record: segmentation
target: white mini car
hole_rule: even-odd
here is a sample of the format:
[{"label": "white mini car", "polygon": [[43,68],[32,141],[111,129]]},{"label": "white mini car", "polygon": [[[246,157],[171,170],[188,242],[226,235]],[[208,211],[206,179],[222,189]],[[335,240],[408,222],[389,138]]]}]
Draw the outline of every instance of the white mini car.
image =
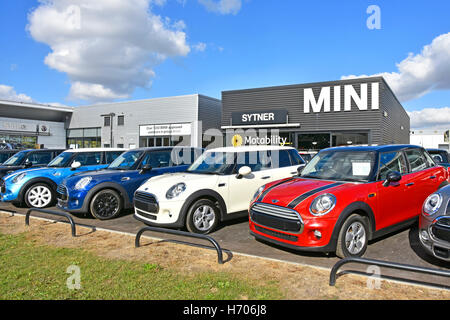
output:
[{"label": "white mini car", "polygon": [[156,226],[181,228],[185,226],[190,232],[206,234],[214,230],[221,221],[248,215],[248,207],[253,197],[260,187],[270,182],[296,175],[299,167],[304,166],[304,162],[294,148],[275,146],[256,146],[252,147],[230,147],[207,150],[185,172],[168,174],[151,178],[136,191],[134,199],[135,218],[147,224]]}]

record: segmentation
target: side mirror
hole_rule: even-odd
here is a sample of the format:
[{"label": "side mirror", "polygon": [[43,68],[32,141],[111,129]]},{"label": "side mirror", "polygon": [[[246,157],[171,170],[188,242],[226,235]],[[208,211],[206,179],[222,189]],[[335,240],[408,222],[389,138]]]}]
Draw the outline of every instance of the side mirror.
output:
[{"label": "side mirror", "polygon": [[383,184],[383,186],[387,187],[392,184],[398,183],[402,178],[402,177],[400,173],[396,171],[393,171],[388,173],[386,179]]},{"label": "side mirror", "polygon": [[236,176],[237,179],[240,179],[245,176],[250,175],[252,171],[250,167],[246,166],[244,166],[240,168],[237,175]]},{"label": "side mirror", "polygon": [[437,164],[438,162],[438,164],[443,162],[441,157],[439,155],[435,155],[434,154],[433,159]]},{"label": "side mirror", "polygon": [[145,165],[144,165],[141,169],[139,173],[142,174],[143,174],[152,170],[152,166],[148,164],[147,164]]},{"label": "side mirror", "polygon": [[33,165],[31,161],[27,161],[24,163],[24,167],[27,168],[33,167],[31,166]]},{"label": "side mirror", "polygon": [[305,164],[301,164],[297,169],[297,172],[299,176],[300,176],[302,172],[305,167]]},{"label": "side mirror", "polygon": [[81,163],[77,161],[73,162],[71,166],[71,170],[75,170],[79,168],[80,166],[81,168]]}]

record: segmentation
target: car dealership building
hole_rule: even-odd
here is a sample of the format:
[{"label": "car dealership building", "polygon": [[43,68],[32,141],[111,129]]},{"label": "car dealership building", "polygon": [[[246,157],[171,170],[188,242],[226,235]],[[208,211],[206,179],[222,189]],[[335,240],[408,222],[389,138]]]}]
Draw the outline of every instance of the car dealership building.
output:
[{"label": "car dealership building", "polygon": [[[227,137],[235,137],[238,132],[242,144],[251,144],[255,135],[266,135],[272,137],[266,141],[279,141],[303,150],[317,150],[332,146],[353,145],[373,145],[409,143],[410,120],[408,115],[392,91],[382,77],[365,78],[282,86],[240,90],[222,92],[222,130],[230,132]],[[231,139],[227,138],[227,144],[231,144]]]},{"label": "car dealership building", "polygon": [[[198,94],[72,107],[62,107],[0,100],[0,142],[22,143],[28,147],[39,145],[47,148],[118,147],[131,148],[155,146],[190,145],[197,147],[262,143],[290,145],[303,150],[317,150],[331,146],[354,145],[376,145],[398,143],[409,143],[410,121],[406,112],[382,77],[367,78],[239,90],[221,92],[223,101]],[[215,138],[203,136],[208,129],[215,129],[213,136],[226,134]]]},{"label": "car dealership building", "polygon": [[202,135],[207,129],[220,127],[221,109],[221,104],[220,100],[197,94],[171,97],[74,107],[61,107],[9,101],[0,101],[0,142],[9,142],[20,143],[28,147],[38,145],[48,148],[70,148],[117,147],[132,148],[153,146],[190,145],[202,147]]}]

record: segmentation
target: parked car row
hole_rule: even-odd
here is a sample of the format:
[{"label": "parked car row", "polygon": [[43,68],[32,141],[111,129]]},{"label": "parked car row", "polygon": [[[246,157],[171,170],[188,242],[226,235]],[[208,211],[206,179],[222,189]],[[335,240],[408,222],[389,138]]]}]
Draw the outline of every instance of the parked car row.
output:
[{"label": "parked car row", "polygon": [[0,181],[1,201],[32,207],[43,208],[56,203],[59,208],[74,214],[90,214],[95,218],[103,220],[115,218],[125,209],[134,209],[134,218],[147,224],[166,227],[187,228],[190,232],[206,234],[215,230],[223,221],[248,215],[250,233],[258,240],[302,251],[334,252],[341,257],[364,255],[369,241],[412,224],[420,217],[420,241],[431,254],[442,259],[450,259],[450,201],[449,172],[421,147],[409,145],[341,147],[324,149],[305,162],[295,148],[274,146],[234,147],[206,150],[189,147],[154,147],[129,150],[120,149],[24,150],[9,158],[0,169],[4,176]]}]

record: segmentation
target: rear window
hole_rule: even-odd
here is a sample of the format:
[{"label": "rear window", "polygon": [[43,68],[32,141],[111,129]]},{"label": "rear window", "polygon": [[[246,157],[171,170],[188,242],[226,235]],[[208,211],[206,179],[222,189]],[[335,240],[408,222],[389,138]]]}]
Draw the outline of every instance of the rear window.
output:
[{"label": "rear window", "polygon": [[411,168],[411,172],[417,172],[426,169],[430,166],[422,151],[419,149],[412,149],[410,150],[406,150],[405,153],[406,155]]}]

